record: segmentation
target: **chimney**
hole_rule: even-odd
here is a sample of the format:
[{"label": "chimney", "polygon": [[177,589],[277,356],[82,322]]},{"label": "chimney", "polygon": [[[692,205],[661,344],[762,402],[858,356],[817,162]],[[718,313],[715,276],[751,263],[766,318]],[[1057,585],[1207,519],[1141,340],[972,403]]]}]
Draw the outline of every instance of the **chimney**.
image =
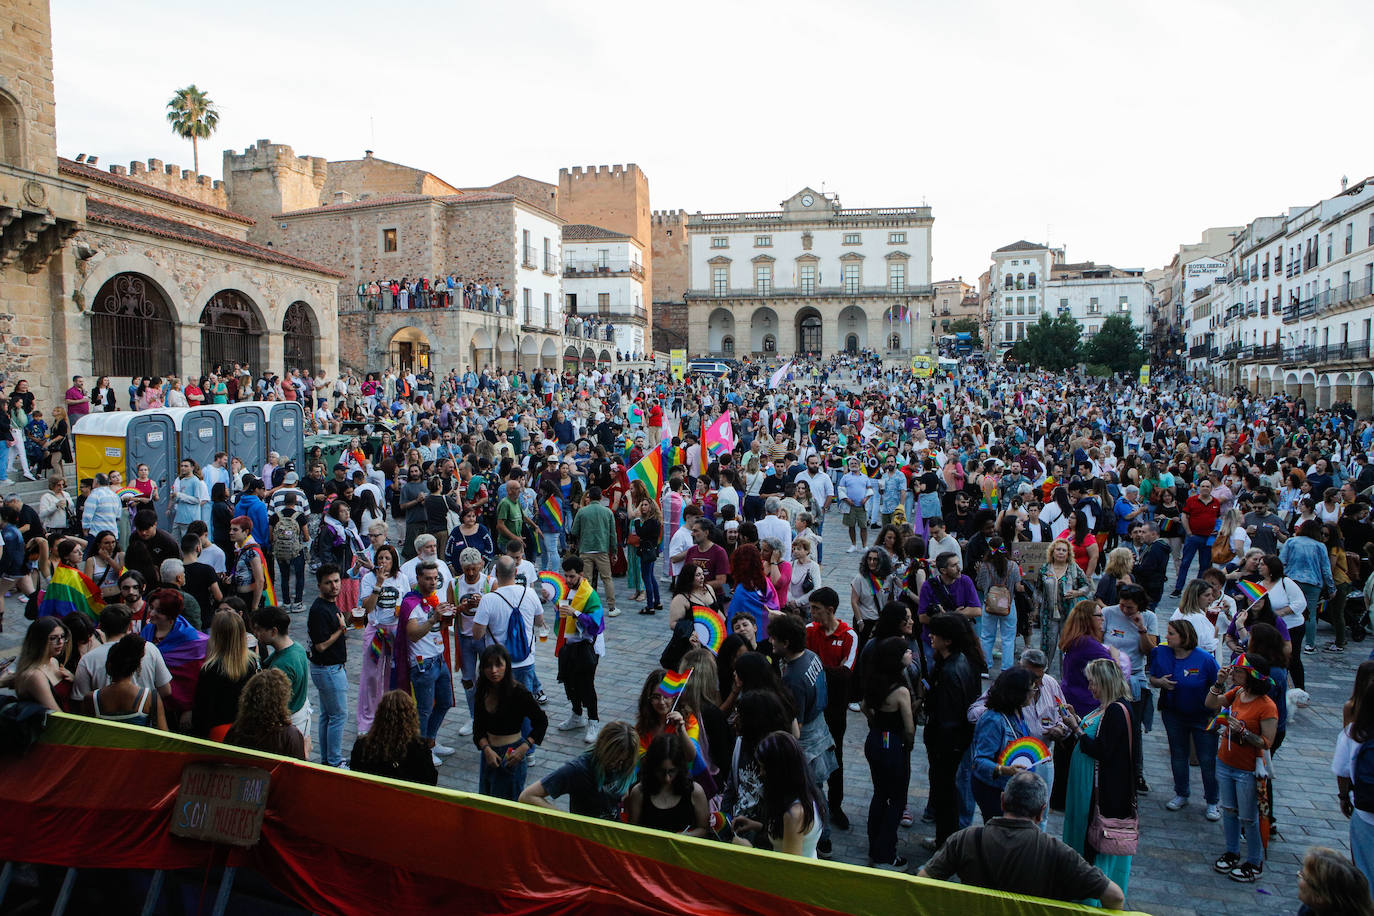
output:
[{"label": "chimney", "polygon": [[86,157],[86,153],[79,153],[75,159],[76,162],[81,163],[85,161]]},{"label": "chimney", "polygon": [[1348,186],[1348,177],[1343,175],[1340,180],[1341,191],[1343,192],[1347,190]]},{"label": "chimney", "polygon": [[87,164],[93,166],[97,165],[98,161],[98,156],[90,156],[87,160]]},{"label": "chimney", "polygon": [[373,158],[373,151],[369,149],[370,150],[365,150],[365,158],[369,159]]}]

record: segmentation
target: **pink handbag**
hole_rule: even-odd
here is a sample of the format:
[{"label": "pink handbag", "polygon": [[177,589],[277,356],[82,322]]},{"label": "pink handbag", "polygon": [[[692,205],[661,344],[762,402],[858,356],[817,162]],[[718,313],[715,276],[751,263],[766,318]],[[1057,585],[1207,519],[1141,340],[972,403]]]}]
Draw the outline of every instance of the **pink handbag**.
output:
[{"label": "pink handbag", "polygon": [[[1087,829],[1087,841],[1099,854],[1124,856],[1136,854],[1138,847],[1138,816],[1134,813],[1130,818],[1107,818],[1102,815],[1097,805],[1099,764],[1094,762],[1094,786],[1092,811]],[[1129,707],[1121,704],[1127,719],[1128,759],[1131,759],[1131,717]]]}]

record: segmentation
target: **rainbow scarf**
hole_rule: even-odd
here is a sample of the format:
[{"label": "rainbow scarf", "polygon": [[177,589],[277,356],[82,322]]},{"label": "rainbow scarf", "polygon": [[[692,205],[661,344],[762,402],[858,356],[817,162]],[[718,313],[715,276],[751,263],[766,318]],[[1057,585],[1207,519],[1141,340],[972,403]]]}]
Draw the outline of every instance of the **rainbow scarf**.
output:
[{"label": "rainbow scarf", "polygon": [[568,637],[576,635],[580,626],[586,638],[593,639],[605,630],[604,614],[599,596],[588,580],[583,578],[568,603],[575,613],[564,617],[558,636],[555,648],[555,656],[560,652]]},{"label": "rainbow scarf", "polygon": [[104,605],[100,592],[92,580],[79,570],[65,565],[58,565],[37,609],[37,617],[50,616],[65,617],[68,613],[79,612],[85,613],[93,622],[97,622]]},{"label": "rainbow scarf", "polygon": [[250,538],[244,544],[240,551],[249,550],[257,554],[261,566],[263,577],[263,590],[258,606],[277,606],[277,599],[270,573],[271,568],[261,546]]},{"label": "rainbow scarf", "polygon": [[207,636],[197,630],[183,617],[179,616],[171,629],[160,642],[155,642],[155,626],[151,623],[144,626],[140,634],[145,640],[156,645],[171,675],[172,704],[178,709],[189,710],[192,705],[200,669],[204,661],[208,644]]},{"label": "rainbow scarf", "polygon": [[885,603],[884,596],[885,588],[881,579],[869,571],[866,576],[873,591],[875,605],[880,611]]}]

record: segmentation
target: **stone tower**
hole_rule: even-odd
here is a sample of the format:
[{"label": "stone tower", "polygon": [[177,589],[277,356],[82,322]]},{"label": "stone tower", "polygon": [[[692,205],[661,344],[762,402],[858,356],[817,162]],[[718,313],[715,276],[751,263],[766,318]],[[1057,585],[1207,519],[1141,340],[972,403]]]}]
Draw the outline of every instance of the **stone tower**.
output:
[{"label": "stone tower", "polygon": [[322,157],[297,157],[289,145],[272,143],[266,139],[261,139],[240,154],[228,149],[223,153],[223,181],[228,197],[229,208],[257,220],[257,224],[249,233],[249,241],[280,246],[280,230],[271,217],[280,213],[319,206],[324,202],[323,193],[328,173],[328,162]]},{"label": "stone tower", "polygon": [[689,253],[687,233],[687,213],[681,210],[652,211],[652,255],[654,270],[652,287],[654,346],[655,350],[668,350],[687,347],[687,323],[684,296],[689,287]]},{"label": "stone tower", "polygon": [[[649,188],[647,176],[633,163],[622,165],[560,168],[557,201],[557,215],[571,224],[588,224],[628,235],[641,245],[646,253],[645,270],[645,287],[653,290],[654,276]],[[650,294],[645,304],[649,328],[653,323],[652,300],[656,297]]]}]

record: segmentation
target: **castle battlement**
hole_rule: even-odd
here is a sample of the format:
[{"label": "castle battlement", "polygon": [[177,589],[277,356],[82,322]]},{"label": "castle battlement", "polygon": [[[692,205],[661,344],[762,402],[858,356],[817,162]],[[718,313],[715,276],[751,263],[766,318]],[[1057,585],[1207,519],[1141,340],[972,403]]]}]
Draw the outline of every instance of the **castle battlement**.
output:
[{"label": "castle battlement", "polygon": [[644,178],[643,173],[634,162],[625,164],[579,166],[561,168],[559,173],[561,182],[566,179],[594,179],[602,177],[621,178]]},{"label": "castle battlement", "polygon": [[654,224],[658,225],[683,222],[689,217],[685,210],[675,209],[669,209],[667,210],[654,210],[651,214],[651,219]]},{"label": "castle battlement", "polygon": [[[153,188],[192,199],[205,204],[227,209],[227,194],[222,181],[189,169],[182,169],[178,164],[166,164],[159,158],[149,158],[143,161],[133,160],[126,166],[115,164],[108,166],[108,172],[115,176],[132,179]],[[83,154],[78,155],[76,162],[89,166],[95,165],[100,157]]]},{"label": "castle battlement", "polygon": [[324,157],[306,156],[297,156],[290,145],[273,143],[264,138],[249,146],[241,154],[228,149],[224,153],[224,172],[227,177],[231,171],[248,171],[269,169],[275,171],[289,171],[309,176],[321,187],[327,175],[328,163]]}]

